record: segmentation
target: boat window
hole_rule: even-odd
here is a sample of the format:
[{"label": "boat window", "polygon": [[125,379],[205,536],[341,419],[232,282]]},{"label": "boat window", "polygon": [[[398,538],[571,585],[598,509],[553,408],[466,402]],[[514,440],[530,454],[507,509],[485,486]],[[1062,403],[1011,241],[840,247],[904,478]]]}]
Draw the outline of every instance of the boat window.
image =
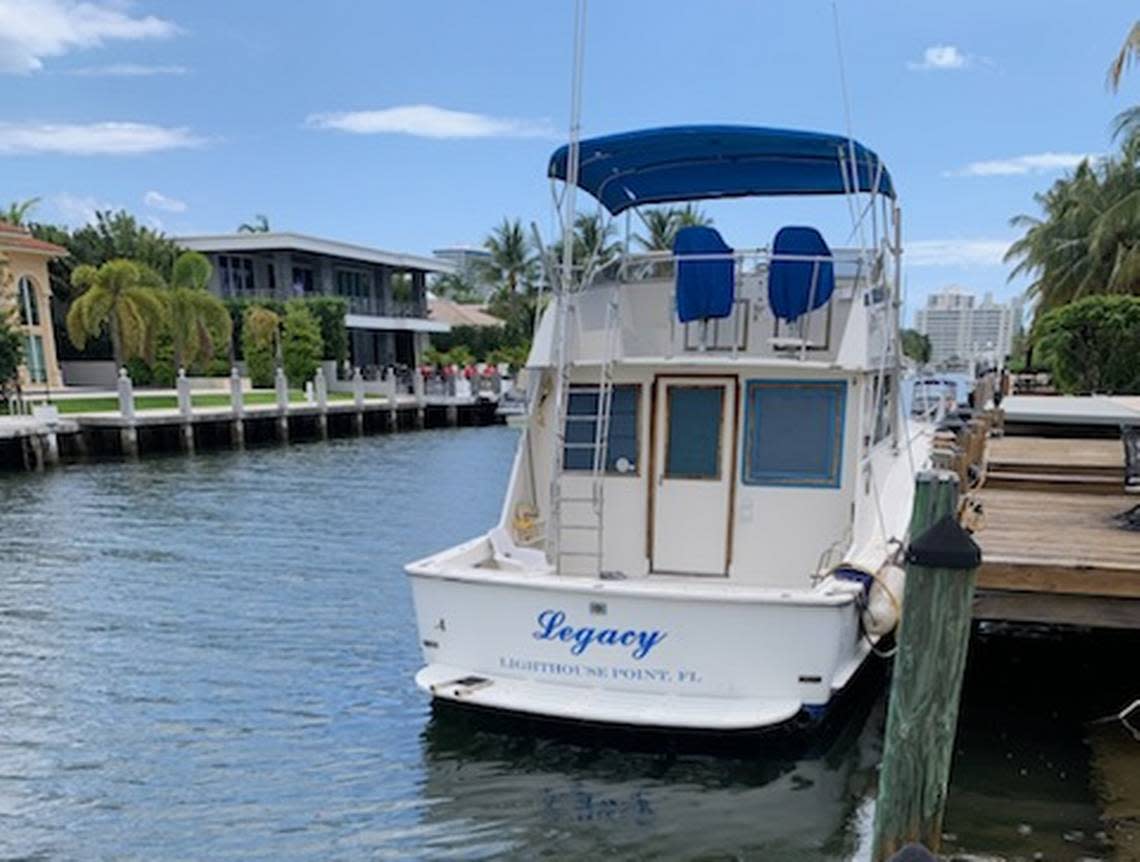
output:
[{"label": "boat window", "polygon": [[720,479],[720,449],[724,386],[692,386],[670,385],[668,389],[667,418],[668,430],[664,475],[669,478],[696,479]]},{"label": "boat window", "polygon": [[893,380],[892,375],[884,375],[881,379],[877,378],[875,384],[875,420],[873,438],[873,443],[877,443],[891,435],[893,423],[891,413],[891,395]]},{"label": "boat window", "polygon": [[[636,475],[639,469],[638,418],[641,385],[615,385],[611,392],[610,415],[606,453],[606,473],[622,475]],[[588,471],[594,467],[594,448],[599,396],[597,387],[574,386],[569,393],[563,462],[566,471]]]},{"label": "boat window", "polygon": [[753,381],[747,385],[746,419],[742,482],[748,485],[766,485],[840,487],[846,384],[840,381]]}]

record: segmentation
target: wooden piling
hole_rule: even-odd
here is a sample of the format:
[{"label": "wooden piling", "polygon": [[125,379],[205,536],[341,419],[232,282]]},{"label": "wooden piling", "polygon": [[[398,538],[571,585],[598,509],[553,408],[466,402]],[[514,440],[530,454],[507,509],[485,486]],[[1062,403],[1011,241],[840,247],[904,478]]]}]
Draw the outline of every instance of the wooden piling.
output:
[{"label": "wooden piling", "polygon": [[957,522],[958,476],[948,472],[925,471],[916,477],[903,612],[897,635],[898,649],[893,672],[884,749],[875,814],[873,861],[882,862],[909,842],[920,842],[933,852],[939,851],[961,687],[970,634],[973,595],[980,550]]}]

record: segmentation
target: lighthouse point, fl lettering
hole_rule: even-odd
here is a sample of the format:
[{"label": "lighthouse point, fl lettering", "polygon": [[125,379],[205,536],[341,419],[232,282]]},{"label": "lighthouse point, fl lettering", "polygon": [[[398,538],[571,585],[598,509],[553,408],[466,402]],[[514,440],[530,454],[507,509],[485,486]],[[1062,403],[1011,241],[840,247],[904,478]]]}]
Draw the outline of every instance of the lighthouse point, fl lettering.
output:
[{"label": "lighthouse point, fl lettering", "polygon": [[575,655],[581,655],[593,644],[610,647],[632,647],[631,657],[638,660],[642,659],[666,637],[666,633],[659,630],[645,630],[605,628],[600,629],[588,626],[577,627],[568,623],[565,612],[548,608],[537,616],[538,628],[533,634],[535,639],[559,641],[572,644],[569,651]]}]

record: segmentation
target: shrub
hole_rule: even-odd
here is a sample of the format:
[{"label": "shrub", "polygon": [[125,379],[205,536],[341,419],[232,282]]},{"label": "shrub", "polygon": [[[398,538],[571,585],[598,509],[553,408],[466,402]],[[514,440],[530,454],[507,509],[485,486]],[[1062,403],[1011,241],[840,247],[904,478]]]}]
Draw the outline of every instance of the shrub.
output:
[{"label": "shrub", "polygon": [[1064,392],[1123,394],[1140,393],[1140,307],[1140,296],[1116,295],[1089,296],[1047,312],[1037,326],[1038,352],[1050,369],[1055,383]]},{"label": "shrub", "polygon": [[294,385],[302,385],[313,378],[321,360],[323,352],[323,345],[319,323],[304,301],[295,300],[286,303],[282,334],[283,365],[287,379]]},{"label": "shrub", "polygon": [[275,380],[275,357],[277,345],[280,335],[280,317],[276,312],[263,306],[246,304],[241,319],[241,344],[247,372],[253,386],[259,388],[273,387]]},{"label": "shrub", "polygon": [[15,381],[18,369],[22,361],[22,340],[18,332],[0,315],[0,400],[7,400],[8,385]]},{"label": "shrub", "polygon": [[339,366],[345,362],[348,352],[348,339],[345,321],[348,309],[347,301],[339,297],[314,297],[301,300],[317,319],[323,344],[322,359],[327,360],[335,360]]}]

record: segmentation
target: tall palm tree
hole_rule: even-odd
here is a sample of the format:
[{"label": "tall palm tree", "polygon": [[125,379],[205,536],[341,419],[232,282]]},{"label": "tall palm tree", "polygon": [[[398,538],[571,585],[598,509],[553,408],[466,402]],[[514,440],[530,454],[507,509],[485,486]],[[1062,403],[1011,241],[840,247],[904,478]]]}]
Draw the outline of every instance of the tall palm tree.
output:
[{"label": "tall palm tree", "polygon": [[152,270],[131,260],[117,259],[106,262],[97,268],[86,264],[76,267],[72,274],[73,285],[82,292],[72,303],[66,319],[67,330],[71,340],[78,349],[83,349],[88,339],[96,337],[105,329],[109,329],[114,360],[118,369],[128,358],[141,357],[148,360],[153,357],[156,335],[164,317],[164,305],[158,294],[162,279]]},{"label": "tall palm tree", "polygon": [[517,218],[513,221],[505,218],[484,241],[483,246],[490,254],[489,260],[481,262],[480,267],[486,278],[513,293],[529,290],[537,276],[537,262],[521,223]]},{"label": "tall palm tree", "polygon": [[267,215],[260,214],[256,214],[252,222],[242,223],[237,230],[240,233],[266,233],[270,232],[270,227]]},{"label": "tall palm tree", "polygon": [[182,369],[199,360],[212,358],[217,343],[229,344],[232,333],[232,321],[226,306],[206,290],[212,269],[206,257],[198,252],[188,251],[182,253],[174,262],[170,289],[164,292],[169,327],[171,336],[175,369]]},{"label": "tall palm tree", "polygon": [[20,226],[24,224],[27,214],[40,203],[41,198],[35,197],[20,201],[10,203],[6,210],[0,211],[0,220],[14,226]]}]

